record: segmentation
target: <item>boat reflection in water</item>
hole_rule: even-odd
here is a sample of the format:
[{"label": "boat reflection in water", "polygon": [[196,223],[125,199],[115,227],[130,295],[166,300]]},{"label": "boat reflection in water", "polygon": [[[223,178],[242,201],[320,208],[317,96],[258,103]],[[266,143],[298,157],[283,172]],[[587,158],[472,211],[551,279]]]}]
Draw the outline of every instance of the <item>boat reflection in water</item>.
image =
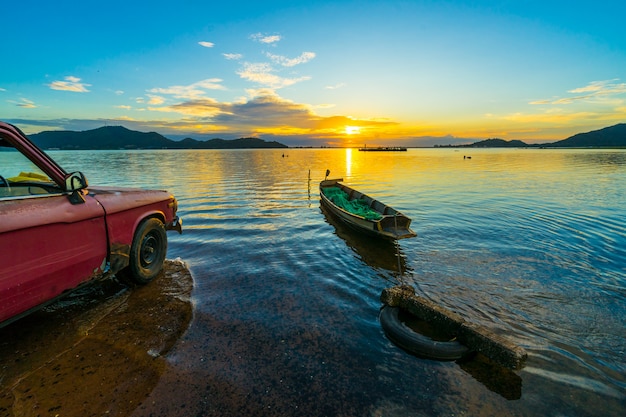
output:
[{"label": "boat reflection in water", "polygon": [[400,246],[396,247],[396,243],[393,240],[373,238],[348,226],[339,219],[324,204],[320,204],[320,208],[325,217],[326,222],[332,225],[335,229],[335,234],[345,241],[349,248],[355,252],[358,258],[370,266],[376,269],[384,269],[400,275],[406,272],[406,257],[402,252]]}]

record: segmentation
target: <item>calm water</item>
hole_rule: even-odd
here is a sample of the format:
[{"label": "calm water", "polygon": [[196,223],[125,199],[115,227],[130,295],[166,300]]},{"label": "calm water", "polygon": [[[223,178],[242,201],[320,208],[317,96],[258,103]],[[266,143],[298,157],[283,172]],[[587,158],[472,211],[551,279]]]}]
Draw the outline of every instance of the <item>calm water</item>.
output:
[{"label": "calm water", "polygon": [[[622,416],[626,405],[626,188],[626,150],[484,150],[416,149],[398,153],[366,153],[353,150],[291,149],[287,150],[52,152],[67,169],[83,170],[92,184],[137,186],[168,189],[178,197],[184,222],[184,235],[170,234],[169,258],[180,257],[190,265],[196,284],[194,291],[195,315],[187,334],[169,356],[171,368],[136,415],[232,415],[383,416],[483,415]],[[411,285],[422,295],[485,326],[524,347],[530,355],[525,368],[514,373],[484,364],[445,363],[419,359],[405,353],[386,340],[378,322],[381,289],[403,282]],[[321,212],[317,186],[327,168],[347,183],[411,216],[418,238],[400,241],[400,263],[394,247],[358,237]]]}]

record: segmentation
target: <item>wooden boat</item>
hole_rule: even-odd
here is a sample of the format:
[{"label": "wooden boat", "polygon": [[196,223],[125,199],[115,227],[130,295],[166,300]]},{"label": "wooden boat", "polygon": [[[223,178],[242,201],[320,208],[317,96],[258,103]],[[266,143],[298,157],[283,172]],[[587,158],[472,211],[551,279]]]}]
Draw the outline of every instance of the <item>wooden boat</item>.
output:
[{"label": "wooden boat", "polygon": [[[394,240],[415,237],[416,233],[410,229],[411,219],[391,207],[380,202],[341,183],[344,179],[326,179],[320,182],[320,196],[322,204],[326,206],[332,214],[351,227],[378,237]],[[340,200],[346,199],[349,203],[349,208],[336,198],[338,192],[342,193]]]}]

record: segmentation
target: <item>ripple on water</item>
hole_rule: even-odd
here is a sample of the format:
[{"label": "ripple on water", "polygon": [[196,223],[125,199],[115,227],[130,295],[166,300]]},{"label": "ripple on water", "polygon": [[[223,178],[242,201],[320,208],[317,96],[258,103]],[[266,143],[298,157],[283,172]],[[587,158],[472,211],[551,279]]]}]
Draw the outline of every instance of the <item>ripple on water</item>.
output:
[{"label": "ripple on water", "polygon": [[[77,170],[87,166],[89,182],[165,188],[178,196],[185,229],[182,236],[170,235],[169,257],[181,257],[189,263],[196,279],[194,320],[184,343],[176,353],[180,371],[164,382],[153,398],[155,415],[179,415],[180,400],[202,416],[204,398],[229,411],[259,411],[254,404],[270,405],[289,414],[315,415],[332,414],[356,415],[387,411],[431,414],[505,415],[586,414],[622,415],[625,385],[624,352],[626,304],[626,206],[626,151],[560,150],[471,150],[471,161],[452,149],[418,149],[381,155],[342,149],[292,149],[284,159],[281,151],[114,152],[105,158],[81,152],[62,153]],[[527,368],[517,373],[524,381],[520,400],[505,402],[455,363],[438,364],[408,356],[385,339],[377,321],[380,290],[402,281],[414,286],[418,293],[491,329],[528,349]],[[400,241],[400,248],[374,244],[332,223],[320,209],[317,187],[327,168],[354,186],[411,216],[418,238]],[[170,404],[172,414],[160,413]]]}]

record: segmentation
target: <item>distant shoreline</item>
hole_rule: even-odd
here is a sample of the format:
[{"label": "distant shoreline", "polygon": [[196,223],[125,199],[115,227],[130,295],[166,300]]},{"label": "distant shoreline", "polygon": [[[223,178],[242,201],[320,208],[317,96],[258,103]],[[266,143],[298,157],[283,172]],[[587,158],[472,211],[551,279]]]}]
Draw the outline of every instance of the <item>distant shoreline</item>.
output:
[{"label": "distant shoreline", "polygon": [[[319,148],[312,146],[296,146],[292,147],[276,141],[267,141],[259,138],[249,137],[227,140],[216,138],[203,141],[191,138],[187,138],[177,141],[169,139],[156,132],[147,133],[130,130],[122,126],[107,126],[87,131],[47,131],[28,136],[42,149],[53,150],[131,150],[186,149],[190,150],[203,149],[219,150],[224,149],[282,149]],[[361,150],[399,150],[409,148],[430,148],[477,149],[482,148],[559,149],[626,149],[626,123],[621,123],[616,125],[589,132],[577,134],[565,139],[550,143],[528,144],[520,140],[507,140],[496,138],[488,139],[469,144],[457,145],[453,144],[424,146],[394,145],[371,144],[371,148],[348,147]],[[318,147],[322,149],[334,148],[325,144]],[[414,145],[417,138],[407,138],[407,143],[412,140]]]},{"label": "distant shoreline", "polygon": [[[355,147],[331,147],[327,146],[317,147],[311,146],[307,147],[297,146],[296,147],[278,148],[183,148],[88,148],[41,148],[47,151],[187,151],[191,150],[198,151],[219,151],[242,150],[296,150],[317,149],[321,150],[328,149],[352,149],[359,150]],[[409,146],[404,149],[435,149],[439,150],[446,149],[452,149],[456,150],[465,149],[477,150],[482,149],[498,149],[521,150],[530,150],[534,149],[541,150],[619,150],[626,149],[626,146],[608,146],[610,147],[598,146],[564,147],[558,146],[553,147],[547,146],[506,147],[488,147],[482,146],[478,147],[468,146]],[[0,152],[4,151],[0,148]]]}]

